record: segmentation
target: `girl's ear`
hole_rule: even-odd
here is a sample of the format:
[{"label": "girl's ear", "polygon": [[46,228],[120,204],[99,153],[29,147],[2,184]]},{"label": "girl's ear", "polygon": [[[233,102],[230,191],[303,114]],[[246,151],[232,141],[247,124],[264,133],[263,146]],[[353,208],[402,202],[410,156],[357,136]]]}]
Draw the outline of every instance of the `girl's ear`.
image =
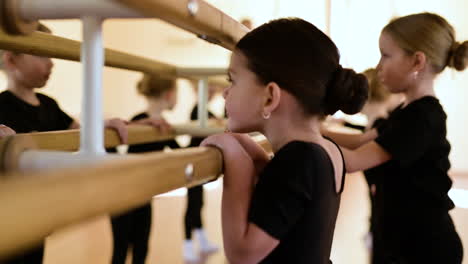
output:
[{"label": "girl's ear", "polygon": [[5,51],[2,55],[2,59],[4,67],[8,69],[10,69],[14,68],[16,64],[16,60],[15,60],[16,55],[9,51]]},{"label": "girl's ear", "polygon": [[268,116],[278,107],[281,97],[281,89],[278,84],[274,82],[271,82],[267,84],[265,91],[266,95],[263,109],[264,113],[263,114]]},{"label": "girl's ear", "polygon": [[426,54],[420,51],[418,51],[414,53],[413,58],[413,71],[416,72],[421,72],[426,67],[427,59]]}]

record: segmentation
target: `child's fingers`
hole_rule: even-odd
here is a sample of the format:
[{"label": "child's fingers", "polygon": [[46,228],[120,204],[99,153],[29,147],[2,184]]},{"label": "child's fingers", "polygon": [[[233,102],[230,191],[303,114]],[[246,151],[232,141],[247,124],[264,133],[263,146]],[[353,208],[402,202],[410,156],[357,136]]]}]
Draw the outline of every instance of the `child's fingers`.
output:
[{"label": "child's fingers", "polygon": [[127,144],[128,140],[128,131],[127,124],[129,123],[121,119],[115,118],[114,119],[106,120],[106,127],[109,128],[116,130],[118,134],[122,144]]},{"label": "child's fingers", "polygon": [[0,125],[0,138],[7,137],[5,136],[10,136],[16,134],[16,132],[12,129],[4,125]]}]

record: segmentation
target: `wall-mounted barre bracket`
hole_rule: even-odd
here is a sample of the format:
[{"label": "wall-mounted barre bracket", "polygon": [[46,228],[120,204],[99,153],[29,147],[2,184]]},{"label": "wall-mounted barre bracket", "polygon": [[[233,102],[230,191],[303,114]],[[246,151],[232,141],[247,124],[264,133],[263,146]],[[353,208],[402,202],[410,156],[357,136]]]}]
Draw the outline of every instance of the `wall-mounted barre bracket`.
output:
[{"label": "wall-mounted barre bracket", "polygon": [[102,19],[97,17],[89,16],[82,17],[83,31],[83,43],[81,53],[81,58],[83,70],[83,84],[82,117],[82,127],[80,135],[80,152],[84,154],[101,155],[105,154],[104,143],[104,124],[102,101],[103,96],[102,87],[102,74],[104,63],[104,52],[102,36]]}]

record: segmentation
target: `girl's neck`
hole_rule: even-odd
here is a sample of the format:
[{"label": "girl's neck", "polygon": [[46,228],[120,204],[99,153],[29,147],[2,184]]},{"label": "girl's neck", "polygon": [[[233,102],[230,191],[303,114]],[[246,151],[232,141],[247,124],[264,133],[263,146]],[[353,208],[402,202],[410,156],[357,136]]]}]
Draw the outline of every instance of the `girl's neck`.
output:
[{"label": "girl's neck", "polygon": [[22,85],[15,81],[10,78],[8,82],[7,90],[11,92],[17,97],[26,102],[34,106],[36,106],[40,105],[40,102],[34,90],[34,89],[29,88]]},{"label": "girl's neck", "polygon": [[148,100],[147,99],[148,104],[146,112],[148,113],[149,117],[158,119],[162,118],[162,113],[167,107],[167,103],[162,99],[157,99],[153,98]]},{"label": "girl's neck", "polygon": [[434,79],[432,78],[423,78],[414,86],[409,89],[405,92],[405,106],[409,104],[414,101],[415,101],[426,96],[431,96],[435,97],[434,86]]},{"label": "girl's neck", "polygon": [[267,123],[262,133],[267,137],[271,144],[272,148],[275,153],[288,143],[292,141],[301,141],[319,143],[323,138],[320,132],[320,121],[317,117],[303,120],[302,121],[289,119],[275,120],[272,117],[271,121]]}]

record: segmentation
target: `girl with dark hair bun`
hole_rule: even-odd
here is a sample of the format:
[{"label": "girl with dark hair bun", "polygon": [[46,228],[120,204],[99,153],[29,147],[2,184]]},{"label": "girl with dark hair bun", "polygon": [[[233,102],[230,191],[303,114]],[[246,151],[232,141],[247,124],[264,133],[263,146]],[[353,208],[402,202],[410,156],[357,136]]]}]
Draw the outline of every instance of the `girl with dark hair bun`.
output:
[{"label": "girl with dark hair bun", "polygon": [[[336,219],[344,184],[345,167],[341,151],[334,142],[322,136],[320,132],[320,123],[324,117],[339,110],[351,114],[359,112],[367,97],[367,82],[365,77],[349,69],[343,69],[339,63],[339,53],[334,43],[322,32],[313,25],[301,19],[291,18],[271,21],[251,31],[240,40],[232,54],[229,70],[231,85],[224,90],[228,120],[228,129],[233,132],[208,137],[202,144],[215,146],[223,152],[224,162],[224,183],[222,205],[222,224],[225,254],[230,263],[321,263],[330,263],[329,259]],[[247,136],[239,133],[248,133],[256,131],[263,133],[271,144],[275,156],[271,160],[266,152]]]}]

